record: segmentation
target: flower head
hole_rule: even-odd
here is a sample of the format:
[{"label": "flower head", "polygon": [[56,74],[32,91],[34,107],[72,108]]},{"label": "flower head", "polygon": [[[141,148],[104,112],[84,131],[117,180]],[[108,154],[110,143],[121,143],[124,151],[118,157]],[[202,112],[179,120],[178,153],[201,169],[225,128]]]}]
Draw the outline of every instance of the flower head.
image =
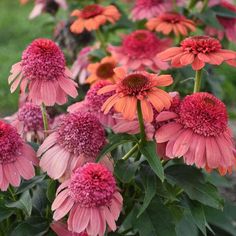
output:
[{"label": "flower head", "polygon": [[[136,20],[149,19],[158,15],[164,12],[172,10],[174,6],[173,1],[169,0],[136,0],[134,8],[132,9],[131,16],[133,20]],[[175,1],[178,5],[182,5],[184,1],[180,0]]]},{"label": "flower head", "polygon": [[159,60],[157,57],[157,54],[169,47],[172,42],[168,39],[162,40],[158,38],[155,34],[146,30],[137,30],[124,37],[121,46],[109,46],[109,50],[114,57],[120,64],[128,69],[135,70],[143,70],[147,68],[156,71],[162,69],[164,70],[168,68],[168,64]]},{"label": "flower head", "polygon": [[34,151],[30,146],[26,144],[17,132],[15,128],[9,124],[6,123],[0,120],[0,189],[3,191],[7,190],[9,183],[15,187],[20,186],[21,176],[25,179],[31,179],[34,175],[34,169],[33,165],[39,164]]},{"label": "flower head", "polygon": [[188,31],[195,31],[195,25],[193,21],[186,18],[185,16],[178,13],[172,12],[166,12],[154,18],[152,18],[146,23],[146,27],[150,30],[155,30],[155,31],[163,33],[164,35],[168,35],[172,33],[173,33],[177,36],[181,35],[186,36],[188,35]]},{"label": "flower head", "polygon": [[101,61],[100,63],[95,63],[88,65],[88,72],[90,72],[90,76],[87,78],[86,82],[91,84],[102,80],[106,80],[108,81],[115,82],[115,74],[113,70],[116,66],[116,64],[117,64],[115,59],[111,57],[104,57]]},{"label": "flower head", "polygon": [[62,117],[55,132],[48,136],[40,147],[38,151],[38,156],[42,156],[40,163],[41,168],[45,171],[47,171],[48,175],[54,179],[61,178],[64,174],[69,173],[77,166],[81,165],[89,161],[95,161],[98,154],[106,143],[105,132],[102,126],[97,118],[93,114],[89,113],[75,112],[77,113],[67,114],[66,116]]},{"label": "flower head", "polygon": [[[222,175],[229,171],[235,163],[235,151],[231,133],[227,125],[227,114],[225,106],[219,99],[208,93],[196,93],[185,97],[180,106],[179,114],[176,114],[176,117],[166,124],[162,126],[157,130],[156,137],[157,144],[158,143],[168,142],[166,149],[166,155],[170,158],[179,157],[183,156],[185,162],[189,165],[196,164],[197,167],[209,169],[218,169]],[[167,115],[166,120],[170,120]]]},{"label": "flower head", "polygon": [[76,89],[77,85],[75,82],[70,79],[71,75],[69,70],[65,66],[65,61],[64,56],[62,52],[58,46],[52,41],[48,39],[36,39],[26,48],[22,55],[22,60],[14,65],[13,64],[11,72],[12,74],[8,79],[10,84],[12,82],[11,89],[13,93],[21,82],[21,90],[24,92],[27,86],[29,91],[28,100],[39,105],[43,103],[48,106],[52,106],[56,103],[60,104],[64,104],[67,100],[67,94],[75,98],[78,94]]},{"label": "flower head", "polygon": [[160,111],[165,108],[168,108],[171,104],[171,98],[168,93],[156,87],[159,86],[166,86],[170,85],[173,81],[171,75],[163,75],[159,76],[142,71],[129,74],[122,68],[116,68],[114,70],[118,79],[116,85],[109,85],[99,90],[97,94],[103,94],[108,92],[115,91],[115,94],[106,100],[102,107],[102,111],[107,114],[113,106],[117,112],[121,112],[125,119],[132,120],[136,117],[137,106],[137,102],[140,101],[143,114],[145,121],[150,122],[153,120],[153,106],[156,110]]},{"label": "flower head", "polygon": [[112,5],[111,5],[104,7],[100,5],[96,4],[87,5],[87,6],[81,10],[74,10],[71,15],[77,17],[77,18],[71,26],[70,28],[73,33],[75,33],[79,34],[85,30],[85,29],[89,31],[96,30],[102,25],[103,25],[108,21],[114,24],[120,18],[120,14],[116,7]]},{"label": "flower head", "polygon": [[54,220],[59,220],[69,212],[68,225],[69,230],[79,233],[85,231],[90,236],[104,235],[107,224],[112,231],[116,231],[116,226],[115,222],[119,217],[122,207],[122,197],[118,191],[116,186],[116,182],[111,172],[104,166],[98,163],[88,163],[81,167],[75,170],[70,179],[61,185],[58,189],[56,198],[52,205],[52,210],[56,210],[55,211],[53,216]]},{"label": "flower head", "polygon": [[202,69],[205,65],[207,63],[215,65],[219,65],[228,60],[235,59],[236,55],[234,51],[222,49],[220,42],[216,39],[206,36],[192,36],[194,37],[189,37],[185,39],[181,42],[180,47],[176,47],[170,48],[162,52],[158,55],[161,60],[166,61],[171,60],[171,65],[174,67],[182,67],[191,64],[193,69],[194,70],[198,70]]}]

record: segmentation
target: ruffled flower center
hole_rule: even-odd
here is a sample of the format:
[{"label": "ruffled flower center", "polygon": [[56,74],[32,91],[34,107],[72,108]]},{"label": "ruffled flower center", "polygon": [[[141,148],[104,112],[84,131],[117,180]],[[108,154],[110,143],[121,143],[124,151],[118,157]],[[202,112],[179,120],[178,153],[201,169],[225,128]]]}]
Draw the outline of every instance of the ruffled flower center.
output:
[{"label": "ruffled flower center", "polygon": [[100,6],[96,4],[92,4],[87,6],[82,10],[81,14],[82,18],[87,19],[92,18],[96,16],[101,14],[103,12],[103,8]]},{"label": "ruffled flower center", "polygon": [[220,42],[216,39],[206,36],[195,36],[187,38],[181,42],[181,45],[184,51],[189,52],[195,54],[201,53],[205,54],[213,52],[216,52],[222,48]]},{"label": "ruffled flower center", "polygon": [[113,195],[116,189],[116,183],[114,178],[111,172],[104,166],[100,164],[96,163],[88,163],[79,168],[73,173],[69,187],[71,197],[82,207],[89,207],[87,208],[95,207],[110,206]]},{"label": "ruffled flower center", "polygon": [[111,78],[114,74],[114,73],[113,69],[115,68],[113,64],[111,63],[110,63],[106,62],[108,63],[103,63],[97,68],[96,73],[99,78],[106,79]]},{"label": "ruffled flower center", "polygon": [[22,140],[14,127],[1,121],[0,122],[0,164],[6,164],[10,163],[15,162],[18,157],[21,153],[20,152],[22,145],[23,145]]},{"label": "ruffled flower center", "polygon": [[101,150],[106,143],[105,136],[105,132],[102,126],[99,121],[95,116],[90,113],[78,113],[73,114],[69,114],[63,118],[59,125],[57,132],[59,137],[57,138],[59,145],[66,149],[67,151],[76,155],[84,154],[86,157],[95,158]]},{"label": "ruffled flower center", "polygon": [[224,132],[227,128],[227,114],[225,105],[217,98],[210,94],[206,93],[197,93],[186,97],[181,104],[179,113],[180,117],[178,121],[182,124],[187,128],[191,128],[195,133],[206,136],[216,136]]},{"label": "ruffled flower center", "polygon": [[65,61],[64,56],[62,52],[58,46],[52,41],[48,39],[36,39],[29,45],[23,53],[22,56],[21,67],[22,65],[22,73],[24,77],[30,80],[56,80],[60,78],[60,77],[64,77],[65,67]]}]

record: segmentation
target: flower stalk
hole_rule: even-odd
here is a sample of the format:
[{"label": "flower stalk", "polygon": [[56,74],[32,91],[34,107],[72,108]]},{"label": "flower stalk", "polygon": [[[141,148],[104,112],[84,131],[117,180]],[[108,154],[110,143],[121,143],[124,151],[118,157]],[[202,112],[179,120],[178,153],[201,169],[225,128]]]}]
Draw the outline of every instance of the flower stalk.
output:
[{"label": "flower stalk", "polygon": [[42,115],[43,121],[44,129],[45,135],[48,130],[48,122],[46,108],[44,104],[45,103],[42,103],[41,108]]},{"label": "flower stalk", "polygon": [[137,108],[138,118],[140,130],[141,138],[140,146],[141,145],[146,141],[146,136],[143,117],[141,106],[141,103],[139,99],[137,102]]},{"label": "flower stalk", "polygon": [[202,72],[202,68],[201,70],[197,70],[195,76],[195,80],[193,93],[200,92],[201,82]]}]

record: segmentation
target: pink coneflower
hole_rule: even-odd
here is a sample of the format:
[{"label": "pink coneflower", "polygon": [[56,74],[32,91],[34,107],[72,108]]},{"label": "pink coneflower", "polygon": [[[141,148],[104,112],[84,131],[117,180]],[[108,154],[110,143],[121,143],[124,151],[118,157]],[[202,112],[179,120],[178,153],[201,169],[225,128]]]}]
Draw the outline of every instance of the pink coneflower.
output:
[{"label": "pink coneflower", "polygon": [[[40,106],[34,104],[29,102],[27,102],[22,105],[17,113],[16,118],[11,124],[15,127],[17,128],[18,133],[20,133],[24,139],[28,141],[28,142],[37,141],[42,141],[44,138],[44,130],[43,119],[41,110]],[[49,117],[47,114],[47,118],[49,119]]]},{"label": "pink coneflower", "polygon": [[116,123],[116,119],[113,117],[115,112],[113,108],[106,114],[104,114],[101,110],[102,107],[105,101],[115,93],[114,91],[109,92],[98,96],[97,92],[102,88],[108,85],[111,85],[112,83],[108,81],[99,81],[93,86],[89,89],[85,97],[84,101],[80,102],[78,102],[70,106],[69,106],[67,111],[71,113],[79,111],[84,112],[90,112],[98,118],[102,125],[103,125],[107,127],[111,127]]},{"label": "pink coneflower", "polygon": [[89,113],[76,112],[78,113],[67,114],[61,121],[58,125],[58,127],[55,132],[48,136],[40,147],[38,151],[38,156],[42,156],[40,162],[40,166],[51,178],[56,179],[61,178],[64,174],[69,173],[77,166],[81,165],[89,161],[95,161],[98,154],[106,143],[105,132],[102,126],[99,121],[95,116]]},{"label": "pink coneflower", "polygon": [[146,30],[137,30],[124,37],[121,46],[109,46],[109,50],[114,57],[120,64],[128,69],[133,70],[139,70],[150,69],[156,72],[161,69],[165,71],[168,67],[167,63],[160,60],[157,56],[157,54],[171,46],[171,41],[168,39],[161,40],[153,33]]},{"label": "pink coneflower", "polygon": [[35,174],[33,165],[39,164],[34,151],[30,146],[26,144],[17,132],[15,128],[9,124],[6,123],[0,120],[0,188],[2,191],[6,191],[10,183],[13,187],[17,187],[20,185],[21,177],[27,180],[33,178]]},{"label": "pink coneflower", "polygon": [[85,81],[89,74],[87,70],[87,68],[90,62],[89,59],[89,54],[93,49],[93,47],[85,47],[79,52],[77,58],[73,64],[71,68],[72,76],[73,79],[78,79],[79,84],[85,84]]},{"label": "pink coneflower", "polygon": [[146,27],[150,30],[155,30],[155,31],[163,33],[164,35],[168,35],[172,33],[173,33],[177,36],[181,35],[186,36],[187,36],[189,31],[195,31],[195,23],[191,20],[187,19],[185,16],[175,12],[166,12],[154,18],[152,18],[146,23]]},{"label": "pink coneflower", "polygon": [[159,112],[165,108],[169,108],[171,104],[171,98],[169,94],[163,90],[156,87],[159,86],[167,86],[173,83],[172,75],[163,75],[157,76],[156,74],[152,74],[145,71],[140,71],[128,74],[125,69],[121,67],[114,69],[117,77],[117,83],[113,85],[108,85],[102,88],[98,92],[98,94],[104,94],[115,90],[115,94],[108,98],[105,102],[102,107],[102,111],[106,114],[110,111],[112,107],[118,112],[122,114],[125,119],[130,120],[134,120],[136,116],[137,112],[137,104],[139,100],[140,102],[142,111],[145,122],[152,122],[153,118],[153,107]]},{"label": "pink coneflower", "polygon": [[202,69],[205,65],[207,63],[215,65],[219,65],[228,60],[236,58],[235,51],[222,49],[222,47],[219,40],[206,36],[192,36],[194,37],[189,37],[185,39],[181,42],[180,47],[173,47],[166,50],[162,52],[157,56],[164,61],[171,61],[171,65],[174,67],[182,67],[188,65],[192,65],[192,70],[198,70]]},{"label": "pink coneflower", "polygon": [[[174,6],[173,1],[169,0],[136,0],[135,3],[133,10],[132,8],[131,16],[133,20],[136,20],[149,19],[153,17],[155,17],[160,14],[167,11],[173,10]],[[177,5],[182,5],[184,1],[180,0],[176,0],[178,1],[175,1]]]},{"label": "pink coneflower", "polygon": [[116,231],[116,224],[115,222],[118,218],[122,209],[123,199],[117,188],[115,179],[110,171],[104,166],[98,163],[88,163],[81,167],[76,169],[69,180],[65,182],[58,188],[55,199],[52,205],[52,210],[55,211],[53,217],[54,220],[58,220],[65,216],[69,211],[68,228],[70,231],[79,233],[85,231],[91,236],[103,236],[106,230],[106,224],[112,231]]},{"label": "pink coneflower", "polygon": [[44,12],[47,12],[53,15],[55,15],[59,8],[66,10],[68,6],[67,5],[66,0],[35,0],[35,5],[33,9],[30,14],[29,19],[32,19],[40,15]]},{"label": "pink coneflower", "polygon": [[55,232],[57,236],[89,236],[86,232],[78,233],[73,232],[69,231],[67,225],[59,221],[57,221],[50,224],[51,229]]},{"label": "pink coneflower", "polygon": [[[189,165],[195,165],[200,168],[206,168],[207,170],[218,169],[221,174],[225,174],[228,170],[229,172],[235,163],[235,150],[231,133],[227,125],[227,114],[225,105],[220,100],[208,93],[197,93],[187,96],[181,103],[179,112],[174,120],[162,126],[157,130],[156,137],[157,144],[158,143],[168,142],[166,149],[166,155],[170,158],[180,157],[183,156],[185,163]],[[170,120],[169,114],[166,115],[168,116],[162,115],[162,120]],[[173,115],[170,119],[174,119]]]},{"label": "pink coneflower", "polygon": [[64,56],[62,52],[58,46],[52,41],[48,39],[36,39],[26,48],[22,55],[22,60],[14,65],[12,67],[11,74],[8,79],[9,83],[12,83],[11,88],[11,92],[14,92],[21,82],[21,90],[24,92],[27,86],[29,91],[28,100],[38,105],[43,103],[47,106],[53,106],[55,103],[62,104],[66,103],[67,99],[67,94],[75,98],[78,94],[76,89],[77,85],[75,82],[70,79],[71,75],[70,71],[65,67],[65,61]]}]

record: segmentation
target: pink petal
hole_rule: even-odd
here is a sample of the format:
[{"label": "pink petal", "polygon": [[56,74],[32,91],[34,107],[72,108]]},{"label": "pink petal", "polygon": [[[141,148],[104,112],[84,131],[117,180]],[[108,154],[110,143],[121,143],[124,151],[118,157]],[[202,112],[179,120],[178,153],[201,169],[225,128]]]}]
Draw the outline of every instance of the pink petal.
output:
[{"label": "pink petal", "polygon": [[72,225],[73,231],[77,232],[79,233],[84,231],[88,226],[90,222],[90,209],[88,208],[82,208],[78,206],[75,212],[74,213],[72,220]]},{"label": "pink petal", "polygon": [[168,120],[177,118],[178,116],[175,112],[167,111],[162,111],[161,113],[157,115],[156,120],[158,122],[166,121]]},{"label": "pink petal", "polygon": [[104,207],[104,211],[106,220],[111,230],[114,231],[116,230],[116,225],[114,219],[114,218],[111,213],[109,209],[106,207]]},{"label": "pink petal", "polygon": [[53,217],[53,219],[57,221],[58,220],[59,220],[67,214],[71,209],[74,204],[74,201],[72,199],[68,198],[67,198],[60,207],[61,208],[56,208],[58,209],[54,212]]},{"label": "pink petal", "polygon": [[69,95],[74,98],[76,98],[78,95],[77,88],[76,90],[77,84],[75,82],[70,79],[65,79],[64,77],[60,77],[58,80],[59,85],[62,89],[63,90]]},{"label": "pink petal", "polygon": [[32,163],[27,160],[24,158],[18,158],[18,159],[14,164],[17,169],[19,173],[23,178],[27,180],[33,178],[35,174],[34,169]]},{"label": "pink petal", "polygon": [[194,70],[198,70],[202,69],[205,65],[205,63],[197,57],[195,57],[194,62],[192,64],[192,69]]},{"label": "pink petal", "polygon": [[48,136],[44,141],[39,148],[37,152],[37,156],[40,156],[52,146],[57,142],[57,134],[58,133],[54,132]]},{"label": "pink petal", "polygon": [[198,135],[198,137],[195,147],[195,162],[196,166],[200,168],[204,168],[206,164],[206,156],[205,158],[206,152],[205,154],[206,150],[206,144],[205,137]]},{"label": "pink petal", "polygon": [[68,191],[70,190],[66,189],[62,191],[56,196],[56,197],[53,203],[52,204],[51,208],[52,210],[53,211],[60,207],[67,198],[70,197],[68,193],[70,192]]},{"label": "pink petal", "polygon": [[20,184],[20,176],[18,172],[16,167],[15,167],[14,163],[8,163],[10,164],[5,164],[2,166],[3,168],[4,173],[10,184],[16,187],[18,187]]},{"label": "pink petal", "polygon": [[48,106],[53,106],[55,104],[56,98],[56,92],[55,87],[52,81],[45,81],[47,82],[43,82],[41,87],[41,91],[42,99],[45,105]]}]

